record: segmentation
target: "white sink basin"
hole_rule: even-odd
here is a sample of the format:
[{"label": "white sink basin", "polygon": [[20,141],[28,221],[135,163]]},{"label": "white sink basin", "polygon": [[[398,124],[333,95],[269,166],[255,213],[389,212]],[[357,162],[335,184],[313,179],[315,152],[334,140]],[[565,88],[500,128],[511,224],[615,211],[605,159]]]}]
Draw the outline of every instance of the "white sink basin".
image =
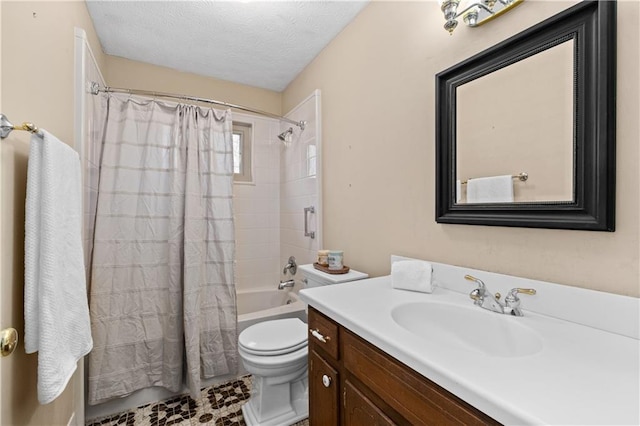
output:
[{"label": "white sink basin", "polygon": [[540,351],[543,347],[542,340],[537,333],[522,323],[523,318],[495,313],[473,305],[469,307],[443,303],[420,302],[403,304],[394,308],[391,313],[392,319],[403,328],[420,338],[431,342],[435,345],[453,345],[460,349],[475,351],[494,357],[519,357],[532,355]]}]

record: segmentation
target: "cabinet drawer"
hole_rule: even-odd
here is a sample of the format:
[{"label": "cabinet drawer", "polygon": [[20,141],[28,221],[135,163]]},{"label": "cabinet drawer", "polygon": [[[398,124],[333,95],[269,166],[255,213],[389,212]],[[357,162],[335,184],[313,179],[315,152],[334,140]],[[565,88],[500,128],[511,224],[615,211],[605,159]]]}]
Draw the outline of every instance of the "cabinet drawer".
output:
[{"label": "cabinet drawer", "polygon": [[444,389],[352,333],[343,329],[341,337],[343,359],[345,368],[382,399],[411,423],[417,425],[447,424],[476,425],[499,424],[493,419],[484,414]]},{"label": "cabinet drawer", "polygon": [[308,319],[309,331],[309,341],[313,343],[316,347],[320,348],[328,353],[332,357],[337,360],[339,357],[339,352],[338,327],[337,323],[326,317],[314,309],[309,306],[309,315]]}]

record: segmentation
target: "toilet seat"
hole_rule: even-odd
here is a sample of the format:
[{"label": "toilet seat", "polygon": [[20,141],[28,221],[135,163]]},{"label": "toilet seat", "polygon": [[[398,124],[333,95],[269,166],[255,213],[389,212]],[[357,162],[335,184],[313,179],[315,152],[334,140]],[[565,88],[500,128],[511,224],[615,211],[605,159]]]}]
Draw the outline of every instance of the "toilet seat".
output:
[{"label": "toilet seat", "polygon": [[249,372],[254,373],[259,370],[262,375],[267,376],[272,376],[275,370],[282,369],[295,369],[298,364],[306,365],[308,354],[308,347],[305,346],[293,352],[272,356],[266,356],[253,354],[246,352],[240,347],[239,350],[242,361]]},{"label": "toilet seat", "polygon": [[254,355],[268,357],[266,356],[282,355],[298,351],[307,346],[307,325],[298,318],[288,318],[284,319],[267,321],[253,325],[249,327],[240,333],[238,341],[240,348],[245,352]]}]

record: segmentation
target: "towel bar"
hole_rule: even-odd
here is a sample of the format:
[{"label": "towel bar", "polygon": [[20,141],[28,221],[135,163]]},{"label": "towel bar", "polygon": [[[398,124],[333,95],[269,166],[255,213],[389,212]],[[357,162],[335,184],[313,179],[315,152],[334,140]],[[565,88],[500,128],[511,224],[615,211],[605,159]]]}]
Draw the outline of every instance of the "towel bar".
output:
[{"label": "towel bar", "polygon": [[[523,181],[523,182],[528,180],[528,173],[524,172],[522,172],[516,175],[512,175],[511,177],[515,179],[516,178],[521,181]],[[468,183],[468,180],[466,180],[461,182],[463,185]]]},{"label": "towel bar", "polygon": [[16,130],[27,131],[31,133],[42,135],[40,129],[32,123],[28,122],[24,122],[19,126],[14,126],[8,119],[4,114],[0,113],[0,139],[4,139],[10,135],[11,131]]}]

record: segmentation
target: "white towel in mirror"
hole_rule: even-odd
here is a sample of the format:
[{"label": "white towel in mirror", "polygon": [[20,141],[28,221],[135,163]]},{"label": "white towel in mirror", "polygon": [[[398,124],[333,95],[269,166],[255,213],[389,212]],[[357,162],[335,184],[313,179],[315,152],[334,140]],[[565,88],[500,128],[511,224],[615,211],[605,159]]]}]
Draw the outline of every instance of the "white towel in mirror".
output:
[{"label": "white towel in mirror", "polygon": [[513,179],[511,175],[505,175],[501,176],[487,177],[481,178],[469,179],[467,186],[467,203],[505,203],[514,201],[513,183]]}]

